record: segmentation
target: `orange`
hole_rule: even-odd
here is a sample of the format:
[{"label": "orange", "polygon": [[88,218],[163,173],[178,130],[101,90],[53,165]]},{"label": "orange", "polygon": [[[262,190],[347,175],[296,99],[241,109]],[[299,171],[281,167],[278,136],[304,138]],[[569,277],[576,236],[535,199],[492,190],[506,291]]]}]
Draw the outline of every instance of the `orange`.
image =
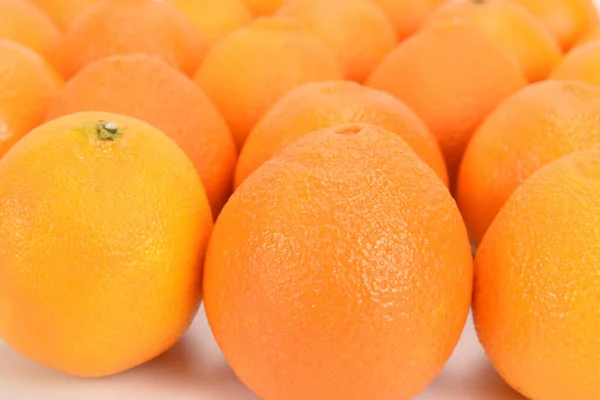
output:
[{"label": "orange", "polygon": [[401,44],[388,55],[367,81],[367,85],[390,93],[403,101],[420,115],[438,139],[447,162],[450,181],[454,182],[463,151],[477,127],[496,106],[512,94],[526,85],[525,79],[518,67],[504,50],[485,34],[467,22],[459,20],[432,23],[418,33]]},{"label": "orange", "polygon": [[35,129],[8,152],[0,162],[0,337],[17,351],[36,362],[61,372],[83,377],[101,377],[121,372],[154,358],[173,345],[188,327],[199,305],[203,258],[212,223],[209,205],[201,183],[192,164],[181,150],[159,130],[144,122],[116,114],[92,112],[74,114],[54,120]]},{"label": "orange", "polygon": [[242,0],[171,0],[174,5],[191,21],[203,38],[209,47],[212,46],[222,38],[233,31],[252,22],[252,15]]},{"label": "orange", "polygon": [[440,178],[447,184],[447,173],[442,153],[435,138],[416,114],[401,102],[389,94],[348,81],[332,81],[307,84],[291,91],[272,107],[257,124],[249,136],[242,150],[236,171],[236,188],[252,172],[291,142],[312,131],[343,123],[365,123],[375,125],[400,135],[430,167],[434,169]]},{"label": "orange", "polygon": [[568,49],[578,42],[586,33],[597,26],[599,20],[597,7],[594,0],[515,0],[519,3],[525,6],[543,22],[555,36],[564,49]]},{"label": "orange", "polygon": [[46,116],[49,120],[65,115],[82,111],[102,111],[118,113],[137,118],[150,123],[164,132],[183,149],[194,164],[203,182],[214,215],[217,215],[231,193],[233,176],[237,156],[235,145],[226,123],[214,105],[192,80],[159,58],[141,54],[113,56],[92,63],[71,79],[57,97]]},{"label": "orange", "polygon": [[380,7],[392,22],[396,31],[397,39],[402,40],[416,32],[429,14],[434,9],[430,0],[369,0],[373,3]]},{"label": "orange", "polygon": [[54,56],[55,49],[61,38],[61,33],[59,29],[47,15],[41,10],[26,0],[0,0],[0,38],[12,40],[28,47],[42,55],[50,58]]},{"label": "orange", "polygon": [[417,394],[438,374],[452,352],[462,332],[470,306],[472,286],[472,259],[465,228],[457,208],[447,189],[436,175],[398,135],[370,125],[348,124],[324,129],[304,136],[262,166],[237,189],[217,220],[207,253],[203,284],[207,317],[217,341],[238,377],[262,399],[311,400],[348,399],[408,399]]},{"label": "orange", "polygon": [[600,150],[595,150],[574,153],[551,163],[525,181],[509,199],[490,228],[478,252],[476,260],[476,287],[474,297],[474,315],[479,337],[494,366],[509,384],[529,399],[557,400],[572,399],[600,399],[600,311],[597,300],[600,296],[600,267],[597,261],[600,257],[600,228],[598,217],[600,213]]},{"label": "orange", "polygon": [[291,89],[309,82],[341,79],[339,68],[333,56],[321,42],[292,21],[279,18],[259,18],[249,26],[238,30],[228,36],[211,49],[194,79],[219,108],[231,128],[238,148],[242,146],[252,127],[271,106]]},{"label": "orange", "polygon": [[193,25],[170,4],[153,0],[105,0],[86,9],[71,25],[60,48],[61,70],[66,77],[70,77],[91,62],[111,55],[141,53],[159,56],[189,75],[193,74],[200,62],[205,51],[205,45]]},{"label": "orange", "polygon": [[528,177],[544,165],[566,154],[600,144],[600,89],[584,83],[548,81],[530,86],[507,100],[490,115],[474,136],[465,153],[459,176],[457,195],[458,202],[474,242],[479,243],[490,224],[513,191]]},{"label": "orange", "polygon": [[544,25],[532,14],[525,8],[512,0],[465,0],[461,1],[452,1],[439,8],[428,21],[433,22],[440,20],[463,19],[472,23],[487,34],[515,58],[528,79],[533,82],[543,80],[547,77],[553,68],[561,59],[562,51],[557,41]]},{"label": "orange", "polygon": [[564,60],[557,67],[552,74],[551,78],[557,80],[574,80],[581,81],[600,86],[600,41],[590,41],[571,50]]},{"label": "orange", "polygon": [[27,133],[43,121],[44,115],[52,100],[62,84],[61,78],[40,55],[23,46],[8,40],[0,39],[0,154],[0,158],[19,140]]},{"label": "orange", "polygon": [[578,44],[582,44],[587,42],[596,40],[600,39],[600,26],[594,29],[589,31],[587,34],[582,37]]},{"label": "orange", "polygon": [[366,0],[290,0],[278,11],[277,15],[296,19],[325,43],[336,56],[345,78],[359,82],[363,82],[369,74],[387,53],[391,51],[396,43],[394,27],[380,8]]},{"label": "orange", "polygon": [[99,1],[100,0],[30,0],[47,13],[61,29],[66,30],[74,19],[90,5]]},{"label": "orange", "polygon": [[244,0],[248,8],[252,11],[254,15],[259,16],[265,16],[274,14],[287,0]]}]

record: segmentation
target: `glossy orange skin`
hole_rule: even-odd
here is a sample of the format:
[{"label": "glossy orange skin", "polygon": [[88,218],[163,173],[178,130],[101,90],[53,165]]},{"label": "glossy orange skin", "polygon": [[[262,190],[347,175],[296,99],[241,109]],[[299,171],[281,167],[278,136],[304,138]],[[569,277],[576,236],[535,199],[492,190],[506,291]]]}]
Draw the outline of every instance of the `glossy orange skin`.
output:
[{"label": "glossy orange skin", "polygon": [[196,28],[207,45],[211,47],[226,35],[237,29],[247,25],[252,21],[253,17],[251,13],[242,0],[170,0],[177,9],[188,18]]},{"label": "glossy orange skin", "polygon": [[305,83],[341,79],[341,73],[335,59],[326,46],[296,23],[286,19],[270,17],[257,19],[249,26],[238,30],[228,36],[211,49],[194,79],[216,105],[229,125],[238,148],[240,148],[256,122],[288,91]]},{"label": "glossy orange skin", "polygon": [[[82,377],[101,377],[121,372],[150,360],[172,346],[188,327],[199,305],[204,252],[212,226],[209,204],[194,167],[181,150],[160,131],[148,124],[125,116],[95,112],[69,115],[38,127],[10,150],[0,162],[0,337],[17,351],[34,361],[61,372]],[[124,132],[117,141],[98,139],[97,129],[100,120],[116,122]]]},{"label": "glossy orange skin", "polygon": [[502,47],[513,56],[530,82],[534,82],[546,79],[554,67],[560,60],[562,56],[562,49],[557,41],[544,24],[525,8],[512,0],[466,0],[462,1],[451,1],[441,7],[429,18],[428,22],[439,20],[463,19],[473,24],[487,34]]},{"label": "glossy orange skin", "polygon": [[395,133],[405,140],[422,159],[435,171],[445,184],[449,183],[444,159],[437,141],[417,115],[403,103],[387,93],[363,86],[351,81],[331,81],[306,84],[289,92],[272,107],[255,126],[244,145],[236,168],[235,187],[239,186],[253,171],[290,143],[312,131],[344,123],[365,123],[375,125]]},{"label": "glossy orange skin", "polygon": [[572,152],[600,145],[600,89],[586,83],[547,81],[530,86],[510,98],[494,111],[476,132],[465,153],[458,180],[457,200],[474,243],[479,243],[498,212],[514,190],[528,177],[547,163]]},{"label": "glossy orange skin", "polygon": [[100,0],[29,0],[31,1],[47,13],[62,30],[67,30],[73,20],[89,6],[99,1]]},{"label": "glossy orange skin", "polygon": [[116,56],[105,58],[89,65],[71,79],[58,95],[48,111],[46,118],[48,120],[76,112],[85,111],[103,111],[123,114],[146,121],[164,132],[182,148],[194,164],[201,178],[215,217],[219,213],[232,191],[232,183],[237,154],[234,142],[226,123],[210,100],[192,80],[159,58],[141,54]]},{"label": "glossy orange skin", "polygon": [[40,55],[22,45],[8,40],[0,39],[0,159],[19,140],[32,129],[43,122],[44,115],[51,102],[63,83],[60,77]]},{"label": "glossy orange skin", "polygon": [[434,8],[430,0],[369,0],[373,3],[380,7],[392,22],[396,31],[398,40],[402,40],[416,32],[429,14]]},{"label": "glossy orange skin", "polygon": [[293,18],[298,21],[328,46],[336,57],[346,79],[363,82],[370,73],[396,44],[395,34],[393,25],[380,8],[366,0],[289,0],[275,15]]},{"label": "glossy orange skin", "polygon": [[569,49],[574,45],[586,34],[598,25],[599,19],[597,7],[594,0],[515,0],[519,3],[526,7],[542,21],[554,35],[565,50]]},{"label": "glossy orange skin", "polygon": [[585,43],[571,50],[560,64],[556,67],[551,76],[552,79],[565,81],[572,80],[580,81],[600,86],[600,40]]},{"label": "glossy orange skin", "polygon": [[393,399],[411,398],[423,389],[439,372],[452,352],[462,332],[471,301],[472,281],[472,259],[465,228],[456,206],[447,189],[433,171],[395,134],[369,125],[347,124],[316,131],[301,138],[262,166],[237,189],[217,220],[207,254],[204,277],[204,294],[207,317],[218,343],[238,377],[263,400]]},{"label": "glossy orange skin", "polygon": [[287,0],[244,0],[247,6],[252,12],[256,16],[266,16],[273,15]]},{"label": "glossy orange skin", "polygon": [[600,311],[597,300],[600,296],[600,267],[596,261],[600,255],[600,225],[598,219],[600,212],[600,151],[595,149],[569,155],[547,165],[524,182],[509,199],[485,236],[476,258],[476,274],[474,300],[474,316],[480,340],[495,367],[509,384],[528,398],[534,400],[600,399]]},{"label": "glossy orange skin", "polygon": [[200,63],[206,51],[206,45],[192,24],[169,3],[152,0],[104,0],[88,8],[74,20],[67,32],[59,49],[60,69],[64,76],[69,78],[88,64],[111,55],[141,53],[158,56],[188,75],[192,75]]},{"label": "glossy orange skin", "polygon": [[58,27],[54,23],[43,11],[26,0],[2,0],[0,3],[0,39],[6,39],[14,41],[27,47],[48,58],[53,58],[57,46],[61,38],[61,33]]},{"label": "glossy orange skin", "polygon": [[368,79],[367,86],[386,91],[403,101],[419,115],[438,139],[447,163],[451,186],[453,186],[463,152],[477,127],[494,108],[513,93],[526,86],[526,80],[518,67],[504,50],[485,34],[467,22],[458,20],[429,24],[418,33],[402,43],[389,54]]}]

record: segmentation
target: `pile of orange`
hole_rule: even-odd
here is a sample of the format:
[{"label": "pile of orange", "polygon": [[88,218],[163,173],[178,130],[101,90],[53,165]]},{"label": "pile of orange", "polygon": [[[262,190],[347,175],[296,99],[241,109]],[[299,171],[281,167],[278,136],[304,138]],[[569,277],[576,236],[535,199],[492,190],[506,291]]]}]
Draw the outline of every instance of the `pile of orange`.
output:
[{"label": "pile of orange", "polygon": [[28,358],[57,371],[80,377],[107,377],[151,361],[175,344],[188,328],[202,302],[215,339],[238,378],[263,400],[411,399],[426,388],[451,357],[472,308],[479,339],[496,370],[509,385],[531,400],[600,399],[600,62],[600,18],[593,0],[0,0],[0,339]]}]

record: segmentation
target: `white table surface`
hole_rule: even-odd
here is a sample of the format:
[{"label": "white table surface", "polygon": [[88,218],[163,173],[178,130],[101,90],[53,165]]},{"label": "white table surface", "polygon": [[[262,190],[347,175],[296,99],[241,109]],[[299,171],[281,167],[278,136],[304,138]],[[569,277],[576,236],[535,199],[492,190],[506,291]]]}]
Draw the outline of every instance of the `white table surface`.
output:
[{"label": "white table surface", "polygon": [[[221,355],[208,328],[204,313],[202,310],[190,330],[174,348],[159,358],[143,366],[120,375],[104,379],[91,380],[68,377],[39,366],[15,353],[5,344],[0,341],[0,400],[7,400],[216,400],[254,400],[258,399],[239,382]],[[477,340],[472,324],[469,320],[461,341],[445,369],[431,385],[415,400],[525,400],[505,385],[489,364]]]}]

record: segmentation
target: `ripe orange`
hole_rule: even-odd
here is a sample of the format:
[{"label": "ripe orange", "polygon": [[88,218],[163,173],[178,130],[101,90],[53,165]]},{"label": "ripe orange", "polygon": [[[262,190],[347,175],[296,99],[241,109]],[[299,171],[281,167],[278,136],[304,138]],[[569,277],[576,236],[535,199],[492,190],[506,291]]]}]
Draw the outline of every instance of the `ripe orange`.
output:
[{"label": "ripe orange", "polygon": [[597,7],[594,0],[515,0],[527,8],[543,22],[555,36],[564,49],[568,49],[578,42],[582,36],[597,26],[599,20]]},{"label": "ripe orange", "polygon": [[259,18],[249,26],[236,31],[225,38],[210,51],[195,77],[196,81],[218,107],[232,130],[235,141],[240,149],[254,125],[263,114],[278,100],[290,90],[309,82],[341,79],[339,68],[333,56],[321,42],[292,21],[280,18]]},{"label": "ripe orange", "polygon": [[213,215],[217,215],[231,193],[233,176],[237,156],[235,145],[225,122],[214,105],[194,82],[159,58],[141,54],[109,57],[92,63],[71,79],[57,97],[46,116],[48,120],[76,112],[85,111],[103,111],[124,114],[150,123],[165,133],[183,149],[195,166],[201,178],[212,207]]},{"label": "ripe orange", "polygon": [[239,378],[261,398],[294,400],[367,399],[410,399],[424,388],[439,372],[452,352],[461,334],[470,305],[472,284],[472,260],[465,228],[457,208],[447,189],[433,171],[395,134],[369,125],[349,124],[324,129],[304,136],[262,166],[239,187],[225,207],[216,224],[207,254],[203,284],[208,320],[219,345]]},{"label": "ripe orange", "polygon": [[600,39],[600,26],[599,26],[594,29],[589,31],[587,34],[582,37],[578,44],[581,44]]},{"label": "ripe orange", "polygon": [[26,0],[0,0],[0,38],[11,40],[26,46],[46,57],[52,58],[56,47],[60,41],[61,35],[60,31],[50,18],[41,10]]},{"label": "ripe orange", "polygon": [[0,39],[0,158],[19,140],[27,133],[43,121],[44,115],[54,96],[62,84],[61,78],[40,55],[27,48],[12,41]]},{"label": "ripe orange", "polygon": [[528,177],[544,165],[564,155],[600,144],[600,88],[583,83],[547,81],[529,87],[516,94],[497,108],[481,126],[471,141],[465,153],[459,176],[457,195],[458,202],[474,242],[479,243],[494,218],[513,191]]},{"label": "ripe orange", "polygon": [[205,52],[205,46],[194,26],[169,3],[152,0],[105,0],[88,8],[73,21],[60,47],[61,70],[66,77],[70,77],[89,63],[108,56],[120,54],[145,53],[158,56],[190,75],[194,73]]},{"label": "ripe orange", "polygon": [[185,15],[196,28],[209,47],[213,46],[217,42],[226,35],[239,28],[248,24],[252,21],[252,15],[242,0],[171,0],[177,9]]},{"label": "ripe orange", "polygon": [[504,50],[485,34],[467,22],[458,20],[428,24],[424,29],[398,46],[373,73],[367,82],[368,86],[386,91],[403,101],[420,115],[438,139],[447,162],[450,182],[454,181],[463,152],[476,128],[495,107],[510,95],[526,85],[525,78],[517,66]]},{"label": "ripe orange", "polygon": [[528,398],[550,400],[579,399],[600,399],[600,310],[597,300],[600,296],[600,266],[597,261],[600,257],[600,223],[600,150],[595,150],[575,153],[551,163],[525,181],[510,198],[490,228],[478,252],[476,260],[476,287],[474,297],[474,316],[480,339],[495,367],[509,384]]},{"label": "ripe orange", "polygon": [[248,8],[252,11],[254,15],[259,16],[265,16],[274,14],[287,0],[244,0]]},{"label": "ripe orange", "polygon": [[241,152],[236,171],[235,183],[236,187],[251,173],[290,143],[312,131],[343,123],[363,123],[375,125],[395,133],[405,140],[415,151],[437,174],[447,184],[447,173],[442,153],[435,138],[416,114],[400,101],[389,94],[348,81],[331,81],[306,84],[291,91],[273,106],[257,124],[249,136]]},{"label": "ripe orange", "polygon": [[139,120],[115,114],[96,112],[69,115],[36,128],[8,152],[0,162],[0,337],[16,350],[34,361],[62,372],[83,377],[99,377],[118,373],[150,360],[172,346],[189,325],[199,305],[204,252],[212,224],[210,208],[200,181],[192,164],[181,150],[159,130]]},{"label": "ripe orange", "polygon": [[452,1],[439,8],[428,21],[434,23],[439,20],[463,19],[472,23],[493,39],[516,59],[528,79],[533,82],[546,79],[553,68],[561,59],[562,51],[557,41],[544,25],[532,14],[525,8],[512,0],[467,0],[465,1]]},{"label": "ripe orange", "polygon": [[431,0],[369,0],[373,3],[379,6],[385,13],[392,22],[397,34],[397,39],[402,40],[416,32],[429,14],[434,8],[431,3]]},{"label": "ripe orange", "polygon": [[366,0],[290,0],[278,11],[277,15],[294,18],[306,27],[326,44],[336,56],[345,78],[359,82],[363,82],[385,55],[391,51],[396,43],[394,27],[380,8]]},{"label": "ripe orange", "polygon": [[551,78],[557,80],[574,80],[581,81],[600,86],[600,41],[591,41],[572,49],[559,66],[552,73]]},{"label": "ripe orange", "polygon": [[66,30],[70,25],[72,21],[90,5],[99,1],[100,0],[30,0],[47,13],[61,29]]}]

